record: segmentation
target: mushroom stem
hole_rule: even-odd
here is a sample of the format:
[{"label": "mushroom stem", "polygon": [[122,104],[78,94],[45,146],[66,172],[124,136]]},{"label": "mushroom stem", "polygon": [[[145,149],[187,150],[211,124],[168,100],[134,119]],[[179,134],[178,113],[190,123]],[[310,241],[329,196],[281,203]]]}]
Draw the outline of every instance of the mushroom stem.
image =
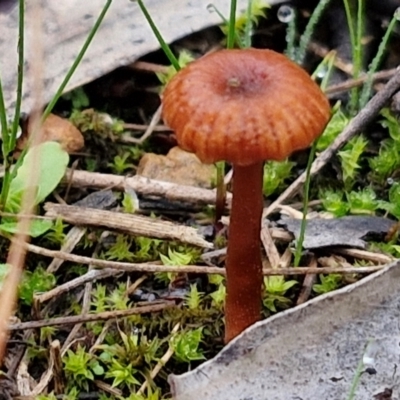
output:
[{"label": "mushroom stem", "polygon": [[263,177],[263,163],[259,162],[248,166],[234,166],[233,177],[233,192],[226,265],[227,294],[225,308],[225,342],[228,342],[248,327],[260,319],[261,313],[262,267],[260,241],[261,220],[263,205],[262,191]]}]

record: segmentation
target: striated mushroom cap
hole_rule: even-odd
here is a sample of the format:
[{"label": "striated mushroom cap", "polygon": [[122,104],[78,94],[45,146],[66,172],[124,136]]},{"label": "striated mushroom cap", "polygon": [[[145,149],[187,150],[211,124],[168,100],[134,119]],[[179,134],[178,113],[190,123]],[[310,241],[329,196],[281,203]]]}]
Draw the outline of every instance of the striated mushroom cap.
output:
[{"label": "striated mushroom cap", "polygon": [[317,85],[304,70],[284,56],[271,50],[247,49],[242,50],[235,49],[221,51],[209,54],[193,62],[176,74],[166,87],[163,96],[163,119],[175,132],[179,144],[183,149],[195,153],[204,163],[211,163],[223,160],[242,166],[265,160],[283,160],[295,151],[308,147],[322,132],[330,117],[330,108],[328,100]]}]

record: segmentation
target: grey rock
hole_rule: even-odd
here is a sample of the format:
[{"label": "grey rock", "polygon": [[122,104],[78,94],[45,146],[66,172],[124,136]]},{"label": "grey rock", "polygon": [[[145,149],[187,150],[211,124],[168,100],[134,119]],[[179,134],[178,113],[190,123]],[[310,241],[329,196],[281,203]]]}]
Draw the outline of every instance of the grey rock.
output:
[{"label": "grey rock", "polygon": [[366,364],[361,364],[363,373],[357,386],[354,399],[361,400],[371,400],[392,391],[392,399],[399,399],[400,359],[400,280],[400,263],[397,261],[384,269],[340,290],[324,295],[258,323],[249,328],[231,342],[214,358],[192,371],[180,376],[171,375],[169,380],[175,400],[190,400],[194,399],[211,400],[344,400],[348,398],[357,367],[365,360]]},{"label": "grey rock", "polygon": [[[53,96],[76,57],[96,19],[104,6],[106,0],[92,0],[88,1],[76,0],[61,1],[51,0],[26,1],[25,61],[24,65],[25,77],[22,111],[29,113],[34,105],[47,103]],[[116,0],[112,4],[100,28],[80,65],[67,86],[66,92],[89,82],[121,66],[130,64],[142,56],[160,47],[136,3],[128,0]],[[166,41],[170,42],[207,27],[221,22],[216,13],[210,13],[207,9],[208,1],[172,0],[146,0],[146,5]],[[0,5],[0,71],[7,112],[12,115],[16,97],[18,22],[18,2],[14,0],[1,0]],[[229,0],[213,0],[213,4],[225,15],[229,15]],[[38,76],[34,73],[33,60],[39,60],[38,66],[43,79],[38,82]],[[35,23],[38,19],[43,21],[41,34],[35,28]],[[247,0],[238,0],[239,11],[245,9]],[[42,91],[39,96],[34,93],[34,82]],[[269,3],[278,3],[283,0],[274,0]],[[38,13],[36,4],[42,5]]]}]

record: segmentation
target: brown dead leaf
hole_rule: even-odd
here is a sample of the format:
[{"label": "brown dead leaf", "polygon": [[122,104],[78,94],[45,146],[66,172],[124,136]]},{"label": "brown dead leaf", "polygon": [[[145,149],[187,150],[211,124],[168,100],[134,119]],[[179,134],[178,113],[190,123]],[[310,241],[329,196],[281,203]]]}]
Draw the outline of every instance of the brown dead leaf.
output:
[{"label": "brown dead leaf", "polygon": [[137,174],[152,179],[171,182],[184,185],[195,186],[203,188],[210,188],[214,174],[214,166],[204,164],[193,154],[180,149],[179,147],[173,147],[166,156],[149,153],[145,154],[140,161],[137,172]]},{"label": "brown dead leaf", "polygon": [[[51,141],[59,142],[62,147],[65,150],[69,153],[73,153],[83,148],[84,146],[84,138],[80,131],[68,120],[52,114],[50,114],[44,122],[42,126],[43,131],[42,138],[42,142]],[[22,150],[26,144],[31,133],[31,129],[28,123],[28,135],[24,134],[18,141],[17,146],[17,150]]]}]

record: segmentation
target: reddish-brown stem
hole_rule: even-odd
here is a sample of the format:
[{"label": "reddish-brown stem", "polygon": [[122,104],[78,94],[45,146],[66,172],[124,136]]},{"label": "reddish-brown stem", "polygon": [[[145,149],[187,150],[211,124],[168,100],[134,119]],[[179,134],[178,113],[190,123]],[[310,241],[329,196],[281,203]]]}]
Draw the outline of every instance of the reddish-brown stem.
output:
[{"label": "reddish-brown stem", "polygon": [[262,198],[263,163],[257,163],[246,167],[234,166],[233,177],[233,193],[229,232],[226,267],[227,295],[225,309],[225,342],[228,342],[248,327],[260,319],[261,311],[262,271],[260,239],[261,220],[263,203]]}]

